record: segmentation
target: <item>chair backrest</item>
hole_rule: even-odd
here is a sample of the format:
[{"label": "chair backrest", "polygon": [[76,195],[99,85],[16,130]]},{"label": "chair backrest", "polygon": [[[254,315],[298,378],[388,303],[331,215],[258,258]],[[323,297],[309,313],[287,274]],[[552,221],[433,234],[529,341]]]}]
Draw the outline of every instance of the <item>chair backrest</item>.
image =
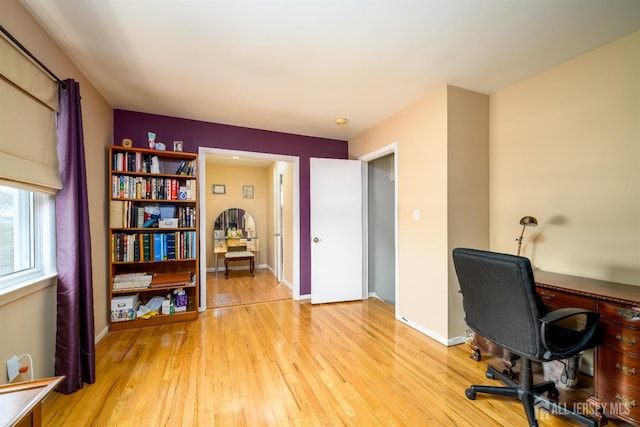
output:
[{"label": "chair backrest", "polygon": [[544,351],[541,341],[539,319],[544,313],[544,306],[536,293],[534,280],[530,262],[527,258],[512,255],[465,248],[453,249],[453,260],[463,298],[463,304],[467,325],[477,333],[497,344],[519,355],[532,358],[540,358]]}]

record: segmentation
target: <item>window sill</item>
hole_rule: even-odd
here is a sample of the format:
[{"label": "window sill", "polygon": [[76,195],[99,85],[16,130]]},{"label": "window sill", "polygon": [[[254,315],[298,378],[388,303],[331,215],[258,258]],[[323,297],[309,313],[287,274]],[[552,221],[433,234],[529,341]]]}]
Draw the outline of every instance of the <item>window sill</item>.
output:
[{"label": "window sill", "polygon": [[26,284],[23,283],[12,286],[8,286],[0,290],[0,307],[37,292],[50,286],[54,286],[57,281],[57,274],[48,274],[50,275],[40,276],[31,280],[31,281]]}]

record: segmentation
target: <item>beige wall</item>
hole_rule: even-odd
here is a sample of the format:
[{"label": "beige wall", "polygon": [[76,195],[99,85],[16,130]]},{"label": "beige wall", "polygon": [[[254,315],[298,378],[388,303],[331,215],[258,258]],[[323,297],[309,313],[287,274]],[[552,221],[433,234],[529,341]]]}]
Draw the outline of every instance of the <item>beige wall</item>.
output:
[{"label": "beige wall", "polygon": [[[268,187],[268,168],[250,167],[241,167],[219,164],[207,164],[205,189],[206,199],[206,231],[207,235],[206,264],[207,269],[212,269],[216,263],[213,254],[213,227],[216,219],[219,214],[229,208],[238,208],[243,209],[252,215],[256,224],[257,235],[260,240],[260,250],[257,255],[256,265],[265,264],[269,258],[268,245],[266,245],[268,217],[267,212],[268,192],[272,191]],[[246,185],[252,185],[254,189],[254,199],[243,199],[242,189]],[[213,184],[222,184],[226,186],[226,194],[212,194],[212,188]],[[223,259],[218,259],[219,267]]]},{"label": "beige wall", "polygon": [[[107,148],[113,141],[113,115],[111,107],[74,65],[16,0],[4,0],[2,4],[1,24],[61,79],[72,78],[79,82],[82,101],[86,165],[88,173],[90,224],[92,240],[92,263],[94,294],[95,324],[96,333],[100,333],[107,325],[107,260],[106,233],[107,227],[106,190]],[[0,360],[1,364],[13,354],[29,353],[33,356],[35,377],[53,376],[54,368],[56,310],[55,287],[50,287],[0,307]],[[0,375],[0,383],[6,382],[6,375]],[[14,329],[8,325],[20,325]]]},{"label": "beige wall", "polygon": [[451,256],[452,250],[457,247],[489,248],[489,96],[449,86],[448,91],[448,230],[448,328],[447,339],[463,335],[466,326],[459,287]]},{"label": "beige wall", "polygon": [[[522,254],[531,258],[534,266],[545,270],[640,285],[640,74],[640,36],[638,32],[524,81],[489,97],[489,115],[482,119],[487,97],[451,87],[443,87],[349,142],[350,158],[356,158],[394,141],[398,141],[399,209],[399,289],[398,314],[435,337],[452,339],[459,335],[463,320],[456,288],[457,284],[450,262],[450,250],[456,246],[486,247],[487,233],[491,250],[516,253],[516,238],[522,230],[517,221],[524,215],[537,216],[540,226],[526,230]],[[475,171],[464,172],[468,160],[481,158]],[[489,130],[488,151],[477,137]],[[421,210],[421,221],[412,221],[412,211],[417,208]],[[489,171],[482,170],[488,155]],[[481,223],[489,221],[489,231]]]},{"label": "beige wall", "polygon": [[640,285],[640,31],[570,61],[491,96],[491,199],[491,249],[515,254],[516,248],[515,238],[520,234],[519,218],[527,214],[538,218],[539,226],[526,230],[522,253],[529,257],[538,269]]},{"label": "beige wall", "polygon": [[[450,249],[458,240],[488,244],[488,214],[484,212],[472,221],[464,234],[457,233],[457,228],[450,229],[449,223],[463,223],[468,211],[460,212],[449,209],[465,204],[465,195],[484,200],[483,209],[488,205],[487,158],[488,137],[487,130],[488,100],[486,96],[443,85],[416,103],[360,135],[349,143],[349,156],[356,158],[397,141],[398,145],[398,299],[396,303],[397,316],[403,317],[435,338],[443,341],[464,332],[464,324],[460,321],[461,305],[455,282],[450,270]],[[468,183],[470,188],[450,199],[449,187]],[[464,156],[467,148],[482,155]],[[413,214],[415,209],[420,210],[420,220],[414,221]]]}]

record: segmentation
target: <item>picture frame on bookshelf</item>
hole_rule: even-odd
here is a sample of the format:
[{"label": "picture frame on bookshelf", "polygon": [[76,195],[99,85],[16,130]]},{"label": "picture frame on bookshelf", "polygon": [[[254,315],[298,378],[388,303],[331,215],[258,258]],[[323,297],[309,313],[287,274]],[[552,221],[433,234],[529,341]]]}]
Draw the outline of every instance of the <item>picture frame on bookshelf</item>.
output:
[{"label": "picture frame on bookshelf", "polygon": [[252,186],[243,186],[243,199],[253,199],[254,195],[254,187]]},{"label": "picture frame on bookshelf", "polygon": [[183,152],[183,141],[173,141],[173,151],[178,152]]},{"label": "picture frame on bookshelf", "polygon": [[214,184],[212,188],[212,193],[215,194],[226,194],[226,186],[222,184]]}]

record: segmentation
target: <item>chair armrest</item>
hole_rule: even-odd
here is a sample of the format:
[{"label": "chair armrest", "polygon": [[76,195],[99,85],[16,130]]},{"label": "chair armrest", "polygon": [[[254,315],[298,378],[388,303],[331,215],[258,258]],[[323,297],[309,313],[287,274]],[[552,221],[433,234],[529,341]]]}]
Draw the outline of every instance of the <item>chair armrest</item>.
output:
[{"label": "chair armrest", "polygon": [[[577,355],[581,351],[596,346],[599,338],[599,313],[589,310],[574,308],[563,308],[551,312],[540,318],[541,324],[541,340],[546,351],[543,356],[544,360],[562,359]],[[572,317],[585,314],[586,320],[584,331],[576,331],[559,325],[555,325],[558,321]]]},{"label": "chair armrest", "polygon": [[595,314],[597,316],[596,321],[599,314],[596,312],[589,310],[577,308],[561,308],[548,313],[544,316],[540,318],[540,321],[547,324],[552,323],[571,317],[582,314],[586,314],[587,316]]}]

